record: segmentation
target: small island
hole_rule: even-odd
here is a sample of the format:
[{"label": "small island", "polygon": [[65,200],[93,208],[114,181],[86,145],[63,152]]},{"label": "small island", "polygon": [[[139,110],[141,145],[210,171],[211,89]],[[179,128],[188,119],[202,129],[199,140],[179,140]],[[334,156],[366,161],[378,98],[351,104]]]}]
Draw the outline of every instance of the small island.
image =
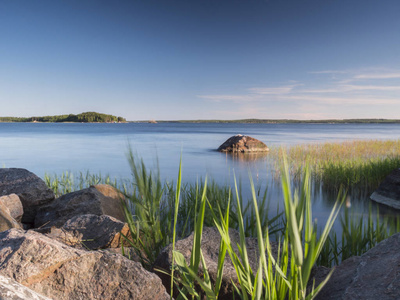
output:
[{"label": "small island", "polygon": [[60,122],[67,122],[90,123],[125,123],[126,119],[122,117],[105,114],[94,112],[85,112],[76,115],[72,114],[64,115],[49,116],[35,117],[0,117],[0,122]]}]

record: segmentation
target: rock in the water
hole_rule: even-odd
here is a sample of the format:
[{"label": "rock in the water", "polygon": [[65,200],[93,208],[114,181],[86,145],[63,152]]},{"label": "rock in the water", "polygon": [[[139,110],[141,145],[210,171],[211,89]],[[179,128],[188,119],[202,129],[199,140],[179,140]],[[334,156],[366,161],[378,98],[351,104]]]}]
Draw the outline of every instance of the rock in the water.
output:
[{"label": "rock in the water", "polygon": [[34,174],[25,169],[13,168],[0,168],[0,196],[9,195],[14,193],[18,195],[22,203],[24,212],[22,219],[22,223],[33,223],[34,221],[37,210],[41,206],[47,204],[55,198],[53,191],[47,187],[44,181]]},{"label": "rock in the water", "polygon": [[383,241],[376,246],[361,256],[352,257],[344,261],[335,269],[331,278],[318,295],[316,299],[354,299],[373,300],[378,299],[382,300],[389,299],[400,299],[400,234],[396,234],[391,237]]},{"label": "rock in the water", "polygon": [[222,144],[218,149],[218,151],[223,152],[264,152],[269,151],[269,148],[262,142],[256,139],[249,136],[244,136],[239,134],[231,137]]},{"label": "rock in the water", "polygon": [[86,189],[64,195],[58,198],[49,205],[40,208],[35,219],[35,227],[45,226],[50,227],[54,226],[59,227],[63,226],[66,221],[76,216],[88,214],[101,215],[109,215],[121,221],[124,221],[124,214],[122,208],[121,201],[124,196],[113,187],[108,185],[96,185]]},{"label": "rock in the water", "polygon": [[396,169],[389,175],[385,179],[378,188],[370,197],[374,201],[383,204],[396,209],[400,209],[400,169]]},{"label": "rock in the water", "polygon": [[104,251],[86,251],[70,247],[36,232],[11,229],[0,234],[0,274],[14,279],[29,288],[48,297],[61,300],[68,299],[149,299],[153,300],[162,299],[170,299],[159,278],[154,274],[147,271],[138,263],[129,260],[120,255],[114,254]]},{"label": "rock in the water", "polygon": [[[217,228],[212,228],[204,227],[203,232],[201,246],[202,252],[212,281],[215,282],[217,275],[219,249],[221,237]],[[228,253],[225,259],[223,279],[220,292],[218,299],[232,299],[234,294],[234,288],[231,281],[238,285],[238,280],[235,269],[230,259]],[[258,249],[257,238],[246,238],[246,242],[249,259],[249,263],[253,271],[257,272],[259,254]],[[170,270],[172,259],[172,244],[162,250],[155,263],[155,269],[159,269]],[[186,238],[176,242],[175,250],[176,250],[183,254],[188,264],[190,263],[191,250],[193,245],[193,233]],[[229,231],[230,237],[235,251],[239,256],[239,253],[236,245],[240,243],[240,237],[238,231],[231,229]],[[168,291],[170,288],[170,277],[163,274],[158,273],[167,289]],[[272,253],[276,258],[277,254],[278,244],[271,242]],[[200,273],[202,268],[200,263]]]},{"label": "rock in the water", "polygon": [[121,235],[121,233],[128,237],[130,236],[128,224],[120,221],[110,216],[104,215],[99,216],[91,214],[76,216],[70,219],[60,228],[52,227],[46,235],[70,246],[86,249],[95,250],[109,248],[120,248],[122,242],[125,246],[129,246],[125,239]]},{"label": "rock in the water", "polygon": [[23,214],[23,207],[18,195],[14,194],[10,194],[10,195],[1,196],[0,199],[0,206],[2,202],[7,208],[11,217],[15,219],[17,222],[21,222],[21,221]]},{"label": "rock in the water", "polygon": [[4,276],[0,274],[0,299],[11,300],[52,300],[49,298],[41,295],[33,291],[12,279]]}]

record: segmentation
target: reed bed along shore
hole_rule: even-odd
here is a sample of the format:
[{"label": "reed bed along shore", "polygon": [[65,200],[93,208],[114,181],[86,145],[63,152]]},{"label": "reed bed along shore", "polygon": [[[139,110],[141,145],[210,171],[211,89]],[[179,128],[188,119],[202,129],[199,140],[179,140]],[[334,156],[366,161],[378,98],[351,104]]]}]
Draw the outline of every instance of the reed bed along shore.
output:
[{"label": "reed bed along shore", "polygon": [[274,169],[276,177],[280,177],[280,172],[279,164],[282,160],[283,154],[287,157],[290,168],[290,172],[294,180],[299,180],[306,163],[310,166],[311,171],[314,182],[322,184],[324,189],[328,191],[338,191],[339,187],[366,189],[371,190],[375,189],[384,178],[393,170],[400,167],[400,140],[354,140],[334,143],[330,142],[308,144],[304,144],[288,147],[272,147],[269,154],[271,159],[275,165]]},{"label": "reed bed along shore", "polygon": [[[219,291],[224,259],[229,256],[234,263],[240,283],[235,289],[241,299],[259,299],[265,297],[269,299],[310,299],[323,285],[315,287],[314,291],[305,291],[311,269],[314,265],[334,266],[350,256],[361,255],[379,242],[400,230],[400,217],[375,214],[370,210],[366,217],[343,205],[339,217],[340,205],[345,202],[345,193],[342,188],[371,189],[395,168],[400,167],[400,140],[394,141],[357,141],[303,145],[282,149],[272,149],[270,155],[276,161],[284,200],[284,210],[274,212],[274,217],[270,217],[267,195],[268,186],[264,191],[256,191],[250,177],[249,182],[252,193],[248,199],[243,196],[238,186],[221,186],[210,180],[193,184],[185,184],[179,167],[176,183],[160,181],[159,171],[148,170],[142,161],[129,152],[128,159],[132,172],[132,180],[124,182],[113,180],[106,176],[81,173],[76,176],[67,173],[45,177],[45,181],[58,195],[99,183],[112,184],[124,192],[129,200],[125,204],[126,219],[135,238],[130,242],[141,258],[143,265],[150,269],[162,248],[195,231],[195,240],[191,262],[187,264],[179,252],[173,251],[174,263],[171,274],[173,284],[179,286],[182,293],[177,299],[198,299],[205,295],[210,299],[217,299]],[[219,271],[216,282],[211,282],[207,271],[199,278],[197,272],[201,264],[206,271],[199,246],[203,226],[216,226],[222,236],[218,261]],[[326,225],[318,228],[313,221],[311,207],[311,183],[318,183],[339,196]],[[260,255],[260,265],[256,271],[248,267],[244,242],[240,246],[242,250],[239,256],[233,252],[227,232],[229,227],[239,231],[241,237],[251,236],[258,237],[260,253],[270,253],[266,256]],[[281,242],[282,247],[278,258],[273,258],[268,249],[270,238]],[[336,220],[340,231],[330,232]],[[296,181],[297,191],[289,187]],[[196,290],[194,286],[201,286],[201,291]],[[286,160],[286,154],[288,163],[278,164]],[[290,252],[293,258],[288,259]]]}]

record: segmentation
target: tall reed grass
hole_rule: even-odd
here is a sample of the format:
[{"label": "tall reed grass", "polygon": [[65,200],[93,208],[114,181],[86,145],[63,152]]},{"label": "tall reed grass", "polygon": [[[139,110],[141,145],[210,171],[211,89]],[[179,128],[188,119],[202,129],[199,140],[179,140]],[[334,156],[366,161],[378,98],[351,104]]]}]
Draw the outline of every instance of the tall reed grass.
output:
[{"label": "tall reed grass", "polygon": [[[307,163],[310,167],[313,178],[317,183],[322,183],[325,190],[338,192],[340,185],[349,188],[366,189],[370,191],[376,188],[383,179],[393,170],[400,167],[400,140],[355,140],[335,143],[329,142],[325,143],[303,144],[290,147],[278,147],[270,149],[271,159],[276,163],[282,160],[282,152],[287,156],[293,178],[299,180],[303,169]],[[280,170],[276,166],[275,170]]]}]

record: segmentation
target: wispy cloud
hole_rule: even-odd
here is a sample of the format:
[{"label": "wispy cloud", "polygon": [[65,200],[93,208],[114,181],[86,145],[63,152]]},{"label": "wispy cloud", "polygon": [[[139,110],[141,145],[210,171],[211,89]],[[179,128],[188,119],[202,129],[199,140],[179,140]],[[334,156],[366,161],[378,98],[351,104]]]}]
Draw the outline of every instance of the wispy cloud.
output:
[{"label": "wispy cloud", "polygon": [[[368,116],[384,117],[385,114],[392,117],[394,112],[400,109],[400,70],[365,69],[363,70],[332,70],[314,71],[306,74],[303,81],[289,81],[285,84],[262,86],[257,86],[243,90],[241,94],[223,94],[199,95],[198,98],[214,102],[222,102],[234,104],[230,108],[233,112],[236,108],[237,115],[245,114],[249,117],[282,118],[305,118],[313,119],[322,118],[340,118],[341,115]],[[331,74],[334,76],[315,76],[311,74]],[[340,75],[340,81],[336,78]]]},{"label": "wispy cloud", "polygon": [[349,71],[343,70],[324,70],[320,71],[313,71],[307,72],[310,74],[345,74],[349,73]]},{"label": "wispy cloud", "polygon": [[386,73],[370,73],[360,74],[353,77],[356,79],[393,79],[400,78],[400,72],[390,72]]},{"label": "wispy cloud", "polygon": [[275,95],[286,94],[291,93],[294,88],[298,86],[301,86],[301,84],[293,84],[295,85],[291,85],[276,87],[257,87],[248,89],[248,91],[255,94],[266,95]]}]

